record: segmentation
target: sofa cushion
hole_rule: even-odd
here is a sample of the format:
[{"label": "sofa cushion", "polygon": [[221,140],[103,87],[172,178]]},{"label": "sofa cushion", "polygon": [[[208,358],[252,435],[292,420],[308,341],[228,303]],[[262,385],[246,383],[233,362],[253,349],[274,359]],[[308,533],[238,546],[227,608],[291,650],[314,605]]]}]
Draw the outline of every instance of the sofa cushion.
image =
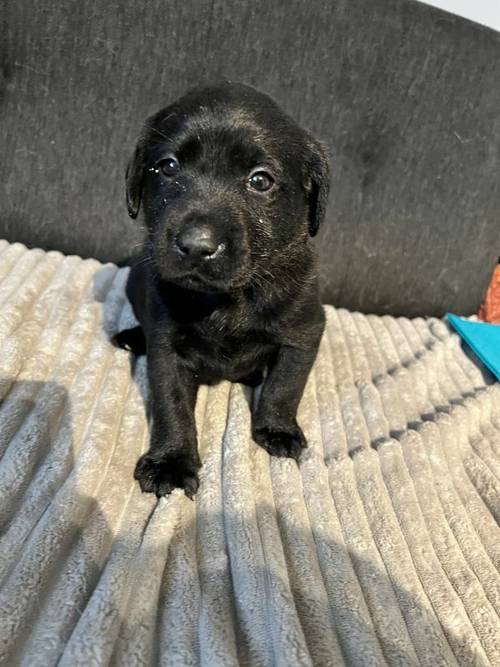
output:
[{"label": "sofa cushion", "polygon": [[88,666],[114,664],[214,665],[453,664],[500,664],[500,528],[500,385],[462,349],[458,336],[440,319],[378,317],[327,307],[327,328],[298,413],[309,442],[299,467],[292,460],[272,459],[252,441],[250,431],[251,390],[228,382],[200,389],[196,409],[203,466],[195,503],[178,491],[160,500],[141,491],[132,477],[135,461],[148,444],[145,362],[109,345],[108,334],[131,322],[132,316],[124,295],[126,269],[0,241],[0,526],[0,660],[3,664]]}]

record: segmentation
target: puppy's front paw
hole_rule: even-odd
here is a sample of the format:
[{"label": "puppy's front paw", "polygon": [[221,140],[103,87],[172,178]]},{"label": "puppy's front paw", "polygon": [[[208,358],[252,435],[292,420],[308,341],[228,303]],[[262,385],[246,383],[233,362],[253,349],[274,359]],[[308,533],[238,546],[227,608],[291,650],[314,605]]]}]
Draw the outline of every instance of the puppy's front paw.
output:
[{"label": "puppy's front paw", "polygon": [[134,477],[139,483],[143,492],[155,493],[158,498],[169,494],[176,488],[184,489],[185,495],[192,499],[199,486],[199,480],[197,472],[200,466],[199,461],[195,461],[189,457],[181,455],[171,455],[159,458],[148,452],[141,456],[136,465]]},{"label": "puppy's front paw", "polygon": [[292,425],[284,429],[276,429],[265,426],[254,428],[253,434],[254,440],[266,450],[271,456],[288,457],[295,459],[298,463],[301,452],[308,445],[302,431],[298,425]]}]

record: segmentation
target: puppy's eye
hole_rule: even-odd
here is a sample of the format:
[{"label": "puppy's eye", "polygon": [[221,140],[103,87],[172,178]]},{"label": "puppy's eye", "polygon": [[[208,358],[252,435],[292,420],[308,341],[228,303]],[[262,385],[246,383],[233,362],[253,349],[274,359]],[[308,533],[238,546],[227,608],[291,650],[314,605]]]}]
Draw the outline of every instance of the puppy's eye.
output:
[{"label": "puppy's eye", "polygon": [[180,168],[179,162],[175,156],[171,155],[158,162],[158,167],[164,175],[170,177],[175,176],[179,172]]},{"label": "puppy's eye", "polygon": [[272,187],[274,183],[272,176],[268,173],[264,171],[258,171],[253,173],[250,177],[248,182],[251,188],[256,190],[260,192],[268,191]]}]

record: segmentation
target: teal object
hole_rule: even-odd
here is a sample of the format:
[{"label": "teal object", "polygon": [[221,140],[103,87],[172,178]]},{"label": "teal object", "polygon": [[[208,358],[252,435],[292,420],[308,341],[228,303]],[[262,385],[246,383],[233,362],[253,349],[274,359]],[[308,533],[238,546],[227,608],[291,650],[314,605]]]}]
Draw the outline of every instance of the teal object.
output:
[{"label": "teal object", "polygon": [[479,358],[489,369],[500,382],[500,325],[467,320],[448,312],[447,317],[449,322],[470,347]]}]

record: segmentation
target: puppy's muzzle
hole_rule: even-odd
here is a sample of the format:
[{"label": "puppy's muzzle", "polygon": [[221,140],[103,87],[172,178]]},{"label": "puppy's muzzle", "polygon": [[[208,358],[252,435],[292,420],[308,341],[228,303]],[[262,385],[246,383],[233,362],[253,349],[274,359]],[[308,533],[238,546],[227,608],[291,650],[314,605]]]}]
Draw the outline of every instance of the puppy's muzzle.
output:
[{"label": "puppy's muzzle", "polygon": [[224,251],[224,244],[218,241],[213,230],[209,227],[204,225],[189,228],[178,235],[175,241],[176,252],[182,257],[197,263],[206,260],[213,259]]}]

